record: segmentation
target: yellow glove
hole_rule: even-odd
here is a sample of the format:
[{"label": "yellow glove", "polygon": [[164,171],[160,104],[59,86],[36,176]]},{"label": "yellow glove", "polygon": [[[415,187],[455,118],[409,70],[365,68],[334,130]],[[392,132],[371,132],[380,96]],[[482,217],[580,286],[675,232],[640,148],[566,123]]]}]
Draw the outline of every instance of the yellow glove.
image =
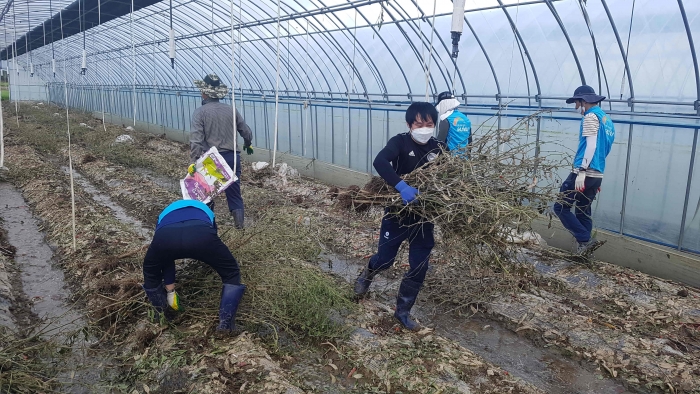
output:
[{"label": "yellow glove", "polygon": [[191,164],[188,168],[188,174],[191,176],[193,176],[196,171],[196,169],[195,164]]},{"label": "yellow glove", "polygon": [[178,295],[174,290],[172,291],[167,292],[167,299],[168,305],[174,310],[178,312],[180,308],[179,297]]}]

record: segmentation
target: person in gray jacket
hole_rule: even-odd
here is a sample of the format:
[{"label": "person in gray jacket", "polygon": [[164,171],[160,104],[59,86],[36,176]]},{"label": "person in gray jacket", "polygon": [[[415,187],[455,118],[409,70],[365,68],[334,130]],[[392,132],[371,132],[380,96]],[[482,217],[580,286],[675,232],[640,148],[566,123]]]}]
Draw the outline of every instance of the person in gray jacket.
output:
[{"label": "person in gray jacket", "polygon": [[[239,179],[225,190],[229,210],[234,220],[235,227],[241,229],[244,224],[244,206],[240,186],[241,165],[240,158],[240,151],[235,151],[233,124],[233,107],[218,101],[228,95],[228,87],[222,83],[217,75],[212,73],[200,80],[194,81],[195,86],[201,90],[202,106],[196,109],[192,115],[190,138],[190,156],[193,163],[211,147],[215,146],[231,168],[236,164],[236,177]],[[236,109],[236,125],[238,133],[243,137],[244,143],[243,147],[249,155],[253,153],[252,144],[252,131],[240,114]],[[213,201],[209,205],[213,209]]]}]

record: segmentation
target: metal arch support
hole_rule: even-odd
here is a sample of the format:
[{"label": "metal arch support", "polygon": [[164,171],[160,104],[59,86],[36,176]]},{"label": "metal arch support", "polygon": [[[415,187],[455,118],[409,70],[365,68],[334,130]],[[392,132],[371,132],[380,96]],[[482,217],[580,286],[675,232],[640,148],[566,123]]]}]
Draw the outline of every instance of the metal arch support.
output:
[{"label": "metal arch support", "polygon": [[[400,21],[396,19],[388,8],[385,8],[387,16],[391,18],[393,23],[402,35],[411,49],[413,51],[417,58],[420,58],[418,51],[413,42],[409,39],[408,35],[404,29],[399,23]],[[408,96],[413,98],[413,95],[410,84],[408,86]],[[432,75],[428,75],[430,79],[434,86],[434,79]],[[397,9],[393,6],[392,4],[392,8]],[[391,5],[391,3],[388,4]]]},{"label": "metal arch support", "polygon": [[[435,27],[429,19],[430,18],[426,18],[426,22],[431,28],[434,32],[437,38],[440,42],[443,48],[447,53],[452,65],[456,68],[456,60],[451,57],[451,48],[448,47],[444,40],[442,35],[437,31]],[[451,85],[451,80],[449,76],[449,71],[443,69],[440,65],[445,66],[444,61],[439,61],[441,60],[437,53],[438,52],[434,52],[432,58],[435,65],[440,71],[444,78],[449,89]],[[463,92],[467,93],[466,92],[466,88],[463,77],[461,72],[457,69],[457,73],[459,76]],[[421,12],[421,14],[425,15],[416,0],[411,0],[416,8]],[[418,34],[424,34],[421,30]],[[414,20],[413,24],[418,27]],[[438,91],[437,86],[435,86],[437,93]],[[426,40],[428,39],[426,35]]]},{"label": "metal arch support", "polygon": [[633,83],[627,58],[627,54],[625,52],[624,47],[617,29],[608,7],[605,0],[600,0],[603,5],[617,41],[624,63],[627,74],[629,85],[631,98],[630,106],[633,108],[634,103],[633,102],[635,96],[634,92]]},{"label": "metal arch support", "polygon": [[497,96],[500,102],[501,90],[500,85],[497,74],[494,67],[492,62],[486,50],[485,49],[483,44],[476,33],[474,29],[465,16],[464,19],[465,22],[469,28],[478,44],[488,63],[493,76],[497,91]]},{"label": "metal arch support", "polygon": [[521,36],[517,27],[511,17],[508,11],[501,0],[497,0],[502,9],[506,16],[513,30],[516,35],[518,40],[521,44],[524,52],[527,58],[533,73],[537,89],[538,99],[537,101],[540,102],[539,97],[541,94],[541,90],[538,76],[533,61]]},{"label": "metal arch support", "polygon": [[[352,63],[349,55],[342,48],[342,47],[332,35],[328,33],[321,33],[323,38],[335,48],[338,53],[341,53],[344,58],[350,63]],[[348,83],[343,76],[345,74],[340,71],[335,63],[331,61],[330,63],[332,64],[345,87],[347,92],[350,92],[350,87],[349,89]],[[331,58],[325,50],[319,45],[322,50],[328,59],[330,60]],[[314,19],[318,22],[315,15],[311,12],[307,11],[309,15],[314,17]],[[364,81],[362,81],[360,76],[361,83],[364,89]],[[329,8],[329,7],[321,2],[321,3],[325,8]],[[291,8],[288,4],[284,3],[286,7]],[[297,4],[301,6],[306,10],[302,5],[297,2]],[[318,32],[321,32],[320,28]]]},{"label": "metal arch support", "polygon": [[[700,103],[700,73],[697,56],[695,48],[691,30],[689,26],[689,22],[685,10],[683,3],[683,0],[678,0],[679,9],[682,17],[687,35],[689,44],[694,67],[695,73],[696,89],[696,93],[697,99]],[[700,115],[700,106],[696,104],[696,110],[698,115]]]},{"label": "metal arch support", "polygon": [[[354,73],[357,77],[364,91],[364,95],[366,98],[368,93],[366,84],[362,76],[359,72],[357,68],[353,59],[343,49],[342,51],[345,57],[352,69]],[[336,16],[336,18],[340,24],[343,28],[343,32],[346,38],[349,36],[353,37],[350,41],[355,41],[355,49],[358,43],[357,38],[354,33],[350,33],[350,29]],[[337,47],[342,48],[335,38],[332,37],[332,35],[328,34],[333,40],[337,45]],[[349,99],[353,86],[349,86],[347,90]],[[323,6],[327,6],[320,0],[319,1]],[[365,61],[364,55],[361,55]],[[299,4],[298,0],[296,4]],[[362,47],[361,43],[359,46]],[[357,8],[354,9],[357,11]]]},{"label": "metal arch support", "polygon": [[[358,8],[359,13],[362,17],[371,27],[373,31],[380,40],[386,49],[389,53],[399,69],[400,70],[407,87],[409,94],[411,91],[410,83],[404,70],[400,63],[397,59],[394,53],[376,28],[376,26],[368,20],[362,12],[361,13]],[[384,94],[387,95],[389,91],[386,89],[386,85],[384,85]],[[383,77],[382,82],[383,84]]]},{"label": "metal arch support", "polygon": [[[367,52],[364,46],[358,40],[354,33],[351,35],[354,42],[359,43],[360,56],[368,65],[372,65],[369,68],[380,86],[384,90],[385,94],[387,92],[386,85],[376,64],[372,58]],[[368,93],[366,86],[355,66],[353,64],[353,68],[362,81],[362,85],[365,92],[366,98]],[[350,29],[343,23],[341,19],[336,16],[336,18],[343,27],[346,36],[346,38]],[[367,21],[358,6],[355,10],[357,14],[362,16],[365,21]],[[297,4],[301,7],[305,9],[303,5],[297,0]],[[374,27],[369,21],[368,25]],[[326,5],[321,2],[321,4]]]},{"label": "metal arch support", "polygon": [[[404,22],[415,32],[417,36],[424,36],[427,42],[429,39],[425,37],[422,31],[418,30],[418,27],[414,20],[410,18],[404,18],[399,20],[395,19],[393,15],[387,9],[387,13],[393,20],[395,25],[401,33],[419,61],[423,61],[423,56],[420,54],[418,49],[409,38],[405,30],[400,26],[399,22]],[[428,75],[430,83],[436,91],[437,86],[433,72]],[[437,66],[437,67],[449,87],[449,78],[441,67]],[[434,59],[436,64],[438,63],[437,55],[434,51],[431,59]],[[391,6],[400,14],[400,12],[395,5]],[[409,88],[409,97],[414,97]],[[423,41],[421,39],[421,45],[423,45]]]},{"label": "metal arch support", "polygon": [[[630,89],[630,100],[629,105],[632,113],[634,111],[634,88],[626,53],[615,24],[605,0],[601,0],[614,33],[624,62]],[[624,181],[620,223],[620,234],[624,236],[624,222],[626,207],[626,202],[628,186],[629,172],[633,134],[633,124],[629,124],[629,135],[628,139],[626,161]]]},{"label": "metal arch support", "polygon": [[563,24],[557,11],[553,3],[549,0],[544,0],[551,11],[555,19],[559,25],[566,40],[569,46],[577,66],[581,79],[582,85],[586,85],[585,75],[584,74],[579,59],[566,29]]},{"label": "metal arch support", "polygon": [[[313,38],[314,41],[321,50],[325,56],[329,59],[329,63],[331,63],[335,69],[337,74],[342,82],[343,86],[344,84],[347,90],[348,83],[346,82],[342,72],[338,68],[334,61],[330,61],[331,57],[323,46],[319,44],[316,38]],[[337,48],[339,46],[337,42],[328,39],[325,34],[321,32],[323,30],[318,29],[323,40],[329,43],[334,42],[335,45],[328,45],[330,46],[334,46]],[[338,86],[339,84],[337,80],[334,76],[333,80]],[[328,84],[328,91],[332,90],[329,82]],[[319,22],[314,16],[314,21]],[[279,20],[281,21],[287,18],[284,18]],[[322,74],[326,74],[323,71]],[[314,22],[314,27],[316,27],[315,24]]]},{"label": "metal arch support", "polygon": [[[678,249],[681,250],[683,245],[687,213],[695,163],[695,157],[696,153],[699,129],[695,129],[694,134],[688,173],[681,223],[678,245]],[[700,115],[700,75],[697,57],[691,30],[690,29],[688,20],[682,0],[678,0],[679,9],[682,17],[687,35],[694,67],[696,86],[696,96],[695,109],[697,114]]]},{"label": "metal arch support", "polygon": [[[191,25],[189,20],[187,20],[179,16],[176,18],[178,23],[190,28],[195,29],[195,26]],[[206,46],[205,42],[211,40],[204,39],[205,35],[201,36],[196,36],[191,38],[199,41],[198,48]],[[209,14],[205,15],[199,10],[193,11],[203,18],[209,18]],[[197,69],[196,65],[194,64],[192,59],[189,59],[189,64],[195,67],[190,67],[191,70]],[[182,48],[182,52],[189,51],[194,53],[194,49],[190,48]],[[265,74],[267,78],[269,83],[272,84],[272,80],[270,78],[268,74]],[[263,55],[261,49],[257,48],[261,55]],[[273,64],[270,60],[268,63]],[[189,77],[192,78],[192,75]]]},{"label": "metal arch support", "polygon": [[[390,55],[399,68],[403,76],[407,83],[407,78],[403,70],[399,65],[397,60],[393,52],[386,44],[384,40],[380,37],[379,33],[374,24],[369,21],[362,11],[358,7],[357,12],[368,25],[372,30],[377,37],[379,37],[382,42]],[[370,60],[373,66],[374,67],[372,71],[375,75],[375,77],[379,82],[384,95],[388,94],[388,90],[386,84],[382,75],[371,56],[366,52],[364,45],[361,45],[362,50]]]}]

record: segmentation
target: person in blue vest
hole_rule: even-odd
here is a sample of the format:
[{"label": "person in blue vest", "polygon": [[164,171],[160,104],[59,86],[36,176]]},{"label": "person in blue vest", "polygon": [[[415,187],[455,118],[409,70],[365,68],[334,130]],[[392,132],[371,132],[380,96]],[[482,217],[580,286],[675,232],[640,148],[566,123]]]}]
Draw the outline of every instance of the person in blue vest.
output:
[{"label": "person in blue vest", "polygon": [[[410,318],[410,311],[416,300],[429,266],[429,258],[434,245],[433,224],[416,215],[399,213],[397,208],[386,208],[381,224],[377,253],[371,257],[367,265],[357,278],[354,289],[356,296],[360,297],[366,294],[376,274],[392,266],[400,246],[406,239],[409,243],[409,262],[410,268],[402,280],[398,292],[396,310],[394,316],[405,328],[415,331],[421,327]],[[419,196],[419,190],[406,183],[401,177],[434,160],[442,151],[444,144],[434,138],[435,121],[438,117],[435,107],[428,102],[415,102],[408,107],[405,117],[409,131],[392,137],[377,155],[373,163],[375,169],[387,184],[395,188],[400,194],[404,204],[410,204]]]},{"label": "person in blue vest", "polygon": [[[576,89],[573,96],[566,100],[567,104],[575,103],[577,111],[583,116],[581,121],[579,135],[579,142],[571,173],[561,186],[562,201],[554,204],[553,210],[567,230],[571,232],[577,242],[577,253],[581,255],[587,255],[601,244],[595,239],[591,237],[592,227],[591,207],[602,182],[606,164],[606,158],[610,152],[615,138],[615,128],[610,116],[605,113],[599,105],[606,98],[596,94],[592,87],[584,85]],[[570,212],[575,205],[575,213]]]},{"label": "person in blue vest", "polygon": [[217,330],[224,333],[233,331],[237,309],[246,288],[241,282],[239,266],[229,249],[218,236],[214,213],[206,204],[196,200],[179,200],[170,204],[160,213],[156,230],[145,257],[143,265],[144,282],[143,287],[149,300],[156,310],[157,319],[162,313],[166,320],[172,320],[180,307],[175,287],[175,260],[186,258],[196,259],[210,265],[219,275],[223,283],[219,311],[219,324]]},{"label": "person in blue vest", "polygon": [[461,104],[450,91],[439,93],[437,100],[436,107],[439,114],[439,120],[437,141],[438,140],[446,143],[448,150],[452,151],[463,150],[472,142],[471,123],[468,117],[457,109]]}]

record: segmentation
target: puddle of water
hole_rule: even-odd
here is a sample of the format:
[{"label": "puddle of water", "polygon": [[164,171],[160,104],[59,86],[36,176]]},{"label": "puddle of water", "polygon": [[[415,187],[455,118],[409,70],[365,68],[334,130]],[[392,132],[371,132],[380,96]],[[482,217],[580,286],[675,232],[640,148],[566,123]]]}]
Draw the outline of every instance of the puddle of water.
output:
[{"label": "puddle of water", "polygon": [[21,193],[10,184],[0,182],[0,216],[3,220],[9,243],[16,247],[15,264],[19,267],[23,293],[30,302],[31,311],[41,319],[39,328],[42,338],[49,341],[54,340],[71,346],[72,351],[69,357],[64,360],[57,377],[59,381],[63,383],[62,392],[78,394],[93,392],[91,386],[99,380],[100,370],[97,366],[105,361],[88,354],[88,342],[83,338],[71,338],[74,334],[78,333],[86,324],[81,313],[68,304],[70,290],[66,288],[63,271],[53,266],[53,253],[39,229],[38,221],[34,218]]},{"label": "puddle of water", "polygon": [[52,266],[53,251],[46,243],[43,235],[39,230],[38,222],[33,216],[21,194],[12,186],[6,183],[0,183],[0,193],[2,200],[0,207],[0,216],[4,221],[4,227],[7,232],[8,241],[16,248],[15,262],[20,269],[23,290],[27,298],[32,302],[31,307],[32,312],[40,318],[46,318],[52,327],[60,327],[65,332],[77,330],[84,325],[79,314],[66,305],[66,299],[68,295],[65,285],[63,271]]},{"label": "puddle of water", "polygon": [[[591,372],[576,362],[547,349],[534,346],[528,339],[520,337],[515,333],[490,320],[474,316],[468,320],[456,318],[450,314],[436,314],[424,317],[435,326],[435,333],[459,342],[463,346],[475,352],[485,359],[499,366],[513,375],[533,384],[548,393],[615,394],[626,394],[630,393],[623,385],[607,378],[603,378],[601,374]],[[421,314],[419,309],[415,315],[420,318]]]},{"label": "puddle of water", "polygon": [[[417,318],[434,326],[435,333],[455,341],[495,365],[549,393],[612,394],[630,394],[622,384],[596,373],[589,371],[585,367],[553,350],[537,347],[529,340],[518,335],[495,321],[475,316],[468,319],[459,317],[452,313],[440,312],[437,306],[429,302],[419,302],[412,311]],[[319,265],[321,269],[353,283],[366,262],[353,259],[346,259],[330,253],[322,253]],[[395,298],[396,286],[389,287],[398,280],[384,278],[380,273],[375,279],[372,285],[372,291],[379,294],[381,298],[390,301]]]},{"label": "puddle of water", "polygon": [[[92,183],[77,172],[74,171],[73,177],[75,182],[85,191],[90,194],[94,201],[111,209],[116,219],[124,223],[132,226],[137,235],[145,241],[150,239],[152,235],[152,230],[146,226],[139,220],[131,216],[119,205],[112,201],[110,197],[97,189]],[[62,165],[61,169],[67,174],[69,173],[69,168]]]}]

